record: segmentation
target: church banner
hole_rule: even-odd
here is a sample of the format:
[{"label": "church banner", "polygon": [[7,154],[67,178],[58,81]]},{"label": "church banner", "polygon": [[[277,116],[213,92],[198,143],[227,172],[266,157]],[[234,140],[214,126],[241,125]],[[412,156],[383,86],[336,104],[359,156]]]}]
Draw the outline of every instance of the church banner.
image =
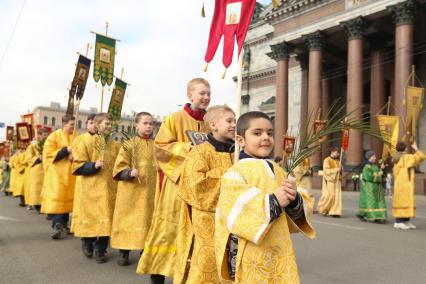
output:
[{"label": "church banner", "polygon": [[410,138],[410,142],[414,141],[417,134],[417,126],[421,111],[423,106],[424,88],[421,88],[409,86],[406,90],[406,99],[405,101],[406,107],[405,130],[407,138]]},{"label": "church banner", "polygon": [[116,78],[114,87],[108,111],[113,117],[113,121],[119,121],[121,118],[121,112],[124,99],[125,91],[126,91],[127,83],[117,78]]},{"label": "church banner", "polygon": [[232,62],[235,41],[237,41],[238,49],[238,56],[240,55],[251,20],[254,10],[256,2],[255,0],[215,0],[215,7],[209,34],[208,45],[205,56],[206,64],[212,61],[222,37],[224,37],[223,50],[223,56],[222,61],[225,68],[228,68]]},{"label": "church banner", "polygon": [[389,155],[391,156],[395,154],[396,152],[396,144],[398,143],[399,123],[399,116],[383,115],[378,115],[377,120],[378,118],[379,127],[381,132],[390,143],[391,144],[384,144],[383,149],[382,155],[382,159],[386,159]]},{"label": "church banner", "polygon": [[74,77],[72,82],[70,95],[71,95],[77,99],[77,100],[81,100],[84,94],[85,87],[86,85],[90,70],[91,60],[83,55],[79,55],[79,57],[76,68]]},{"label": "church banner", "polygon": [[105,84],[110,85],[112,84],[114,75],[115,50],[116,40],[109,37],[98,34],[96,34],[95,56],[94,63],[94,70],[93,75],[95,82],[101,81],[102,86],[105,86]]}]

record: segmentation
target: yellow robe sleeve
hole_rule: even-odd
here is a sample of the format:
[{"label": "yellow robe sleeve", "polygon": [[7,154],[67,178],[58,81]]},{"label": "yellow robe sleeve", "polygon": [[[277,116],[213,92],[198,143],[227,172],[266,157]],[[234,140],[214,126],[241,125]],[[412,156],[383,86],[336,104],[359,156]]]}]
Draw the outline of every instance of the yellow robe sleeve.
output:
[{"label": "yellow robe sleeve", "polygon": [[90,137],[85,135],[81,135],[77,137],[73,143],[72,148],[72,154],[74,159],[72,165],[72,170],[73,174],[82,166],[87,162],[92,162],[94,161],[90,161],[90,157],[86,147],[85,141],[83,140],[90,138],[92,137]]},{"label": "yellow robe sleeve", "polygon": [[183,163],[185,159],[191,148],[191,142],[177,142],[177,135],[175,127],[175,123],[173,120],[173,116],[168,116],[163,122],[156,137],[155,142],[155,156],[159,166],[166,176],[175,183],[177,182],[180,176]]},{"label": "yellow robe sleeve", "polygon": [[55,159],[58,153],[63,147],[60,146],[61,140],[61,135],[65,135],[64,134],[60,134],[57,130],[49,135],[44,144],[43,151],[43,163],[44,167],[48,167],[46,166],[55,163]]},{"label": "yellow robe sleeve", "polygon": [[197,209],[204,211],[215,212],[220,191],[219,191],[222,176],[227,169],[222,167],[210,169],[207,161],[208,157],[205,152],[201,151],[197,147],[192,151],[190,152],[188,157],[183,166],[181,182],[179,188],[178,195],[182,198],[184,202]]},{"label": "yellow robe sleeve", "polygon": [[222,180],[221,191],[218,206],[217,213],[227,227],[229,232],[259,245],[270,228],[270,211],[269,194],[266,194],[260,189],[247,183],[241,175],[236,170],[230,170],[223,176]]},{"label": "yellow robe sleeve", "polygon": [[336,182],[339,176],[340,171],[340,167],[332,167],[334,166],[330,163],[330,159],[329,158],[325,160],[324,159],[323,168],[323,176],[326,181],[332,182]]},{"label": "yellow robe sleeve", "polygon": [[114,179],[121,171],[132,168],[130,166],[130,160],[129,156],[124,149],[123,145],[119,150],[117,158],[114,165],[113,171],[113,175]]}]

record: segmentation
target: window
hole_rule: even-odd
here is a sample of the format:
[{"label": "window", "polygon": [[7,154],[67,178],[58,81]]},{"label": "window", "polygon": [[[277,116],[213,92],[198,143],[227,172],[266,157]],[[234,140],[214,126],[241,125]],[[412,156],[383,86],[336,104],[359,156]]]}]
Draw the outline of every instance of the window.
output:
[{"label": "window", "polygon": [[82,121],[80,120],[78,120],[78,129],[81,129],[82,127]]},{"label": "window", "polygon": [[121,125],[121,132],[124,132],[125,130],[125,126],[123,125]]},{"label": "window", "polygon": [[130,133],[131,132],[131,128],[130,124],[127,128],[127,132]]},{"label": "window", "polygon": [[54,126],[55,126],[56,119],[54,118],[56,117],[52,117],[51,121],[51,125]]},{"label": "window", "polygon": [[43,121],[43,125],[47,126],[46,125],[48,124],[48,117],[46,116],[44,116]]}]

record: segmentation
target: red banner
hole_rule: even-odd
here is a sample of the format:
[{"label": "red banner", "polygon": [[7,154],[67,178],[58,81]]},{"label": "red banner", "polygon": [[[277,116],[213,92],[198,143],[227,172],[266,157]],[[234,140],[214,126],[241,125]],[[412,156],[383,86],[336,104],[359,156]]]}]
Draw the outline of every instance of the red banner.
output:
[{"label": "red banner", "polygon": [[343,129],[342,134],[342,149],[345,151],[347,151],[349,146],[349,129]]}]

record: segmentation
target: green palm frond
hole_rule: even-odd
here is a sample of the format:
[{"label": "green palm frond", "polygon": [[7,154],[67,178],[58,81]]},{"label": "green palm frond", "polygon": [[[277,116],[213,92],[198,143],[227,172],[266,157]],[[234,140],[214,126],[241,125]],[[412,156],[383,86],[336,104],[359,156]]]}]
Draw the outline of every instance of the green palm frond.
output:
[{"label": "green palm frond", "polygon": [[[138,136],[137,132],[135,128],[132,128],[128,131],[123,131],[121,132],[125,140],[123,141],[122,145],[128,159],[130,163],[130,168],[135,169],[139,169],[139,165],[140,161],[139,162],[140,150],[139,139],[134,139],[138,137]],[[139,177],[137,177],[139,183],[141,184]]]},{"label": "green palm frond", "polygon": [[344,128],[353,131],[357,131],[375,138],[390,146],[390,138],[388,133],[380,131],[379,127],[371,125],[369,118],[370,113],[361,113],[358,117],[354,116],[359,112],[361,108],[356,109],[346,114],[346,105],[338,106],[338,102],[335,102],[330,108],[325,118],[326,120],[324,127],[316,132],[313,130],[314,118],[318,117],[319,111],[310,113],[306,121],[299,123],[298,137],[302,129],[305,130],[306,136],[305,140],[296,140],[294,150],[284,162],[284,166],[287,173],[292,174],[294,170],[298,165],[318,151],[319,151],[323,144],[335,142],[341,140],[341,138],[329,138],[335,134],[341,134]]}]

